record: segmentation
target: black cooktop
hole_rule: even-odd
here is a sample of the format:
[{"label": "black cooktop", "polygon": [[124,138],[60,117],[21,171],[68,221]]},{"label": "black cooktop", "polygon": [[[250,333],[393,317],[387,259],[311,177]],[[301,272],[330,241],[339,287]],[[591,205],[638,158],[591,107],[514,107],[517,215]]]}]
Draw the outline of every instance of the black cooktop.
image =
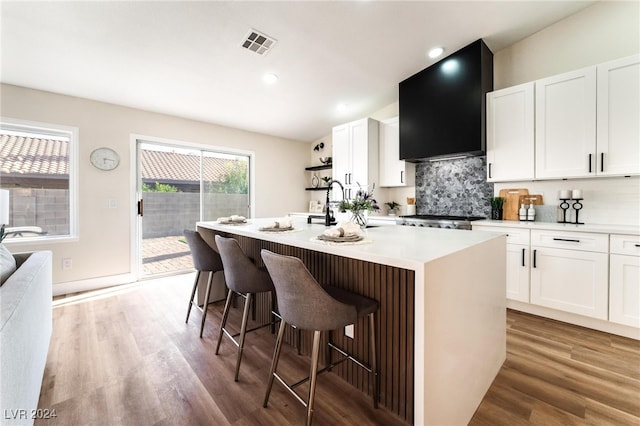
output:
[{"label": "black cooktop", "polygon": [[468,221],[483,220],[487,217],[465,216],[458,216],[436,215],[405,215],[400,218],[407,219],[432,220],[438,220],[461,221]]}]

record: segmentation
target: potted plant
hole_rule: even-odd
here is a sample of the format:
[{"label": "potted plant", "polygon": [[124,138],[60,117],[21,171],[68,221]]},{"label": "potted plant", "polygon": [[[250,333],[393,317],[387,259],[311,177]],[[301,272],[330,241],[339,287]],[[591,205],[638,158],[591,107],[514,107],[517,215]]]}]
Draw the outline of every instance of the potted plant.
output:
[{"label": "potted plant", "polygon": [[359,188],[356,192],[355,197],[351,200],[344,200],[340,202],[338,207],[341,212],[349,211],[351,214],[351,220],[363,228],[367,227],[368,219],[367,214],[370,212],[379,210],[380,208],[377,203],[377,202],[373,197],[373,189],[370,191],[363,190],[358,183]]},{"label": "potted plant", "polygon": [[491,219],[494,220],[502,220],[503,214],[503,207],[504,201],[505,199],[501,197],[493,197],[490,199],[491,207]]},{"label": "potted plant", "polygon": [[385,204],[388,208],[388,214],[389,216],[393,216],[396,214],[396,210],[400,207],[400,204],[394,201],[389,201],[391,202],[386,202]]},{"label": "potted plant", "polygon": [[327,186],[332,179],[332,177],[328,176],[323,176],[325,177],[321,177],[321,179],[324,183],[324,186]]}]

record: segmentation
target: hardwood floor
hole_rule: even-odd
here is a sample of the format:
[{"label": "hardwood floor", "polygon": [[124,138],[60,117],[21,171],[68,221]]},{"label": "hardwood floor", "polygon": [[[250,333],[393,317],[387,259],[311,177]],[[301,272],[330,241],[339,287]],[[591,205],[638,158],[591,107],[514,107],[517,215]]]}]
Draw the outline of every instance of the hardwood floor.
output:
[{"label": "hardwood floor", "polygon": [[[210,306],[203,340],[198,337],[200,313],[194,310],[188,325],[184,321],[192,274],[151,281],[106,291],[56,299],[53,312],[54,328],[39,403],[41,409],[55,409],[56,418],[36,420],[35,425],[223,425],[274,425],[303,424],[305,409],[275,383],[267,409],[261,406],[273,348],[274,336],[265,328],[248,335],[239,380],[234,383],[235,347],[224,338],[218,357],[214,354],[222,303]],[[640,425],[640,342],[509,310],[507,317],[507,360],[471,421],[471,425],[557,424]],[[384,408],[373,409],[369,397],[329,372],[320,376],[317,390],[314,424],[362,425],[366,424],[395,425],[404,424],[402,420]],[[294,380],[307,375],[308,357],[296,355],[295,348],[285,345],[280,363],[282,373]],[[230,324],[239,324],[241,302],[230,318]]]}]

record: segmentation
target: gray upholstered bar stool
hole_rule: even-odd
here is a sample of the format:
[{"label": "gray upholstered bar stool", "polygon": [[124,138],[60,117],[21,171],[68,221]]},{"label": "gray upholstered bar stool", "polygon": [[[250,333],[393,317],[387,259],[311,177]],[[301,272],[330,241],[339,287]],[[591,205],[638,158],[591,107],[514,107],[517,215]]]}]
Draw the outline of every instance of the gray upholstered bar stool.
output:
[{"label": "gray upholstered bar stool", "polygon": [[[249,257],[244,253],[236,240],[231,238],[227,238],[216,235],[215,239],[224,267],[225,280],[229,289],[222,319],[215,353],[218,354],[223,334],[230,338],[233,343],[238,347],[236,366],[234,380],[238,381],[239,372],[246,333],[267,326],[274,324],[274,305],[275,300],[274,287],[267,271],[257,267]],[[270,322],[248,330],[247,328],[250,306],[255,294],[265,292],[272,292],[271,301],[272,305]],[[227,329],[226,325],[232,300],[234,294],[244,297],[245,301],[240,332],[232,335]],[[239,337],[239,342],[234,338]]]},{"label": "gray upholstered bar stool", "polygon": [[[204,326],[207,314],[207,308],[210,301],[211,288],[213,279],[215,274],[221,274],[223,269],[222,261],[219,254],[203,240],[199,233],[195,231],[185,229],[184,234],[190,249],[194,267],[197,271],[192,290],[187,312],[185,323],[188,323],[189,318],[192,306],[195,304],[197,308],[202,311],[202,316],[200,330],[200,337],[202,338]],[[194,300],[200,276],[203,271],[209,273],[204,299],[203,307],[201,308]]]},{"label": "gray upholstered bar stool", "polygon": [[[369,372],[373,395],[373,405],[377,409],[378,393],[378,380],[375,337],[375,314],[379,305],[377,301],[346,290],[330,286],[321,286],[314,278],[299,258],[281,255],[262,249],[261,255],[273,281],[278,301],[279,314],[282,320],[278,331],[271,369],[263,406],[267,406],[274,378],[278,379],[293,396],[307,408],[307,425],[311,424],[312,420],[317,374],[331,368],[340,362],[349,359]],[[369,316],[371,363],[370,367],[330,342],[328,352],[333,348],[344,356],[339,361],[332,363],[329,356],[328,365],[318,372],[318,363],[321,331],[329,331],[342,328],[350,324],[355,324],[358,318]],[[276,373],[285,329],[285,322],[300,329],[314,331],[310,372],[310,376],[294,384],[288,384]],[[309,398],[305,402],[295,390],[296,386],[306,382],[310,377]]]}]

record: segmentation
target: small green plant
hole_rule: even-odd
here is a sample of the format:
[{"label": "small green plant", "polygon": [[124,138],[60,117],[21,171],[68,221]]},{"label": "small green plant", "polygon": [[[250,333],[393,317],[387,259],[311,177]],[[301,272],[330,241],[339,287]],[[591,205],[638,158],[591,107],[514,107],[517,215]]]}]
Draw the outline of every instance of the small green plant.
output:
[{"label": "small green plant", "polygon": [[490,201],[492,209],[495,210],[501,210],[503,206],[504,202],[505,199],[501,197],[492,197]]},{"label": "small green plant", "polygon": [[328,176],[323,176],[325,177],[321,177],[321,179],[325,184],[326,186],[332,179],[332,178]]},{"label": "small green plant", "polygon": [[385,206],[386,204],[389,210],[394,210],[400,206],[400,204],[394,201],[390,201],[392,202],[387,202],[386,201]]}]

